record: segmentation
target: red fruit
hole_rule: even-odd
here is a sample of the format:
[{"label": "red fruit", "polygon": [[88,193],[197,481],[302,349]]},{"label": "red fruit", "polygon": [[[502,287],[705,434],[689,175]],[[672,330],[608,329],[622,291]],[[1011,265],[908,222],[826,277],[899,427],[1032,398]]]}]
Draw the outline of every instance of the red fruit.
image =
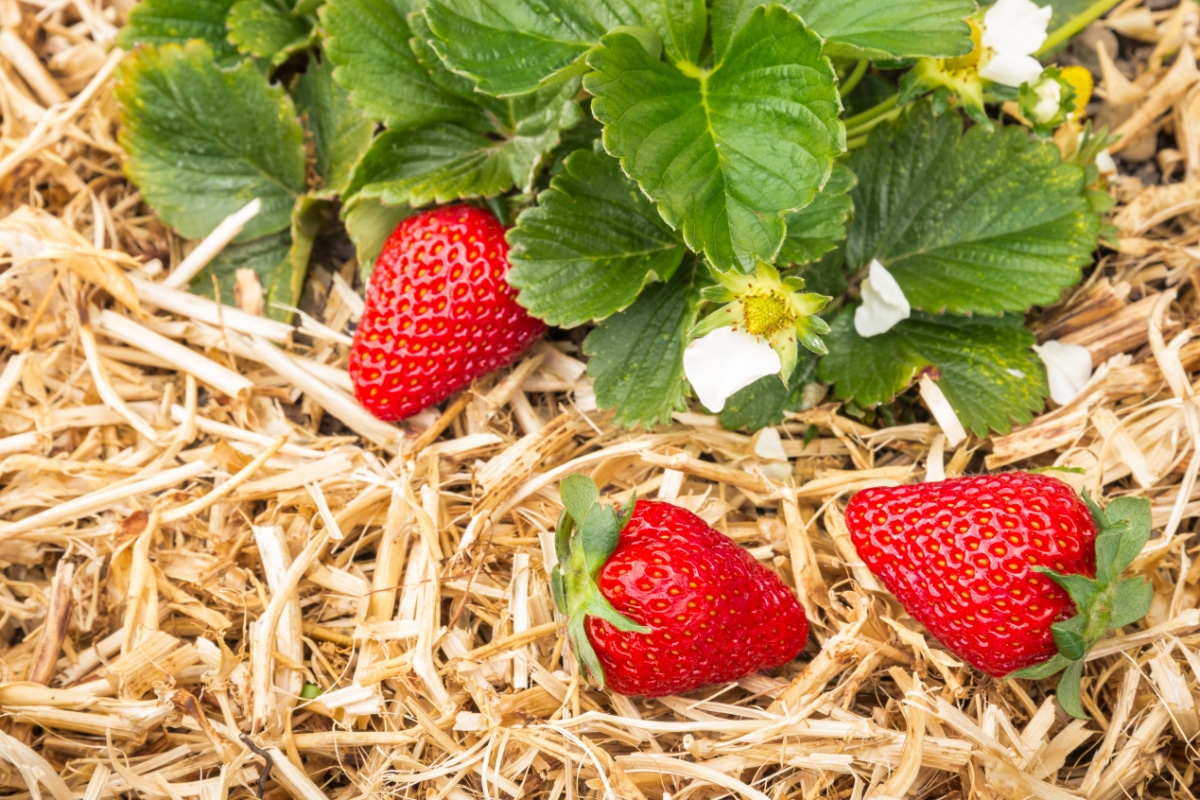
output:
[{"label": "red fruit", "polygon": [[[575,474],[564,481],[565,524],[560,524],[560,563],[555,572],[555,596],[569,617],[568,629],[576,655],[593,678],[619,694],[653,697],[685,692],[710,684],[734,681],[755,671],[780,666],[793,659],[805,645],[808,627],[805,612],[789,588],[745,550],[686,509],[663,502],[640,500],[618,517],[616,510],[599,504],[597,491],[589,479]],[[571,491],[582,488],[586,501],[572,501]],[[574,519],[585,520],[575,529]]]},{"label": "red fruit", "polygon": [[516,303],[516,293],[506,280],[509,267],[504,229],[491,213],[471,206],[459,205],[422,212],[401,222],[383,247],[368,286],[364,314],[354,337],[348,368],[358,400],[380,420],[401,420],[441,401],[483,375],[509,363],[541,336],[546,326]]},{"label": "red fruit", "polygon": [[1076,606],[1065,589],[1033,567],[1046,567],[1060,574],[1094,577],[1097,527],[1087,506],[1064,482],[1046,475],[1015,472],[904,486],[868,488],[855,495],[845,510],[852,541],[862,559],[904,606],[940,642],[981,671],[997,677],[1049,660],[1058,652],[1050,625],[1076,615]]}]

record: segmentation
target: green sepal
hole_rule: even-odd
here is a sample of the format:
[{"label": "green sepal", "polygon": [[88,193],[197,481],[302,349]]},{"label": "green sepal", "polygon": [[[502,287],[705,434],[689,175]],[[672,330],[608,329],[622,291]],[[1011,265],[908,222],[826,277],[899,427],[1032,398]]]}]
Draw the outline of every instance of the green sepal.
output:
[{"label": "green sepal", "polygon": [[1086,619],[1081,614],[1062,622],[1056,623],[1051,626],[1052,635],[1060,654],[1067,659],[1072,662],[1081,660],[1086,654],[1088,646],[1085,636]]},{"label": "green sepal", "polygon": [[1044,567],[1033,567],[1034,570],[1047,576],[1053,580],[1068,593],[1075,604],[1080,609],[1088,607],[1093,603],[1100,588],[1097,581],[1080,574],[1063,575]]},{"label": "green sepal", "polygon": [[1083,708],[1081,698],[1081,682],[1083,667],[1083,661],[1075,661],[1068,664],[1063,671],[1058,684],[1056,694],[1060,706],[1071,716],[1080,719],[1086,719],[1087,715]]},{"label": "green sepal", "polygon": [[565,613],[567,606],[565,586],[560,565],[556,565],[552,571],[551,576],[551,586],[552,594],[556,607]]},{"label": "green sepal", "polygon": [[625,503],[620,506],[618,518],[618,530],[622,530],[628,523],[632,517],[636,505],[637,497],[636,492],[633,492]]},{"label": "green sepal", "polygon": [[1121,497],[1110,502],[1105,513],[1111,525],[1125,520],[1128,524],[1128,529],[1120,538],[1113,566],[1117,575],[1130,566],[1144,547],[1149,538],[1152,525],[1150,501],[1144,498]]},{"label": "green sepal", "polygon": [[593,504],[579,525],[580,539],[583,547],[585,567],[589,575],[594,576],[602,567],[612,553],[618,543],[620,529],[617,518],[610,508],[606,508],[598,503]]},{"label": "green sepal", "polygon": [[586,634],[583,615],[569,617],[568,622],[568,637],[571,643],[572,650],[585,676],[596,681],[602,689],[605,683],[604,670],[600,663],[597,655]]},{"label": "green sepal", "polygon": [[1085,491],[1081,494],[1097,528],[1095,544],[1095,579],[1080,574],[1062,575],[1041,566],[1034,569],[1051,578],[1068,593],[1079,611],[1074,617],[1051,625],[1051,632],[1059,652],[1046,662],[1012,673],[1012,677],[1038,680],[1062,671],[1057,693],[1060,706],[1073,717],[1086,718],[1082,705],[1080,683],[1086,653],[1111,630],[1135,623],[1148,613],[1153,597],[1152,585],[1140,577],[1120,578],[1121,573],[1135,560],[1149,538],[1152,522],[1149,500],[1140,498],[1120,498],[1109,503],[1107,509],[1102,509]]},{"label": "green sepal", "polygon": [[1041,680],[1052,676],[1060,672],[1068,666],[1071,662],[1061,654],[1055,654],[1052,658],[1042,663],[1013,672],[1009,677],[1015,677],[1030,680]]},{"label": "green sepal", "polygon": [[560,492],[566,513],[570,514],[576,521],[585,519],[590,509],[599,502],[599,489],[591,479],[581,474],[572,474],[563,479],[560,485]]},{"label": "green sepal", "polygon": [[1108,625],[1113,628],[1120,628],[1138,621],[1148,613],[1153,600],[1153,586],[1142,578],[1132,577],[1123,580],[1118,584],[1115,592],[1114,609]]},{"label": "green sepal", "polygon": [[[569,556],[570,548],[570,536],[574,526],[574,521],[568,511],[564,510],[560,516],[556,526],[555,537],[555,547],[557,560],[559,565],[563,564]],[[562,609],[565,613],[566,608],[562,605]]]},{"label": "green sepal", "polygon": [[651,630],[617,611],[603,595],[597,594],[589,596],[582,609],[586,615],[600,618],[609,623],[622,632],[634,632],[647,633]]},{"label": "green sepal", "polygon": [[561,482],[560,489],[564,510],[557,523],[555,547],[559,563],[551,573],[551,586],[556,605],[567,617],[567,630],[573,651],[585,675],[604,688],[605,676],[597,654],[586,634],[585,618],[591,616],[604,620],[622,632],[650,633],[650,629],[620,613],[600,591],[595,579],[618,544],[620,533],[632,515],[636,500],[633,496],[619,508],[601,503],[599,489],[591,479],[581,474],[572,474]]}]

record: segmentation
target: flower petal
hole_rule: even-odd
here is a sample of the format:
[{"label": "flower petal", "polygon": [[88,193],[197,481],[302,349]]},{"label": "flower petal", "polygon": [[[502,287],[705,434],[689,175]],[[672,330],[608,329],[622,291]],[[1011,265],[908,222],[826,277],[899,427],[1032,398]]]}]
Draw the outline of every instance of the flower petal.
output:
[{"label": "flower petal", "polygon": [[1078,396],[1091,378],[1093,365],[1090,352],[1082,346],[1051,340],[1044,344],[1033,348],[1045,365],[1047,374],[1051,398],[1060,405],[1066,405]]},{"label": "flower petal", "polygon": [[1026,55],[1001,53],[997,52],[979,71],[980,76],[987,80],[1015,88],[1019,88],[1023,83],[1035,81],[1041,74],[1043,69],[1041,64],[1033,57]]},{"label": "flower petal", "polygon": [[1042,79],[1034,88],[1034,94],[1036,98],[1036,102],[1032,110],[1032,114],[1035,122],[1048,123],[1060,112],[1062,97],[1062,88],[1060,83],[1053,79]]},{"label": "flower petal", "polygon": [[740,330],[724,326],[692,342],[685,349],[683,360],[685,374],[704,406],[713,412],[721,412],[728,397],[762,377],[780,372],[781,366],[780,357],[767,342]]},{"label": "flower petal", "polygon": [[1047,28],[1054,9],[1050,6],[1040,7],[1030,0],[999,0],[987,12],[984,17],[982,40],[983,47],[995,50],[997,54],[1031,55],[1039,49],[1047,38]]},{"label": "flower petal", "polygon": [[856,331],[860,336],[867,338],[881,334],[889,330],[901,321],[908,318],[911,313],[911,307],[901,288],[889,271],[877,260],[873,260],[870,265],[868,276],[861,285],[863,303],[855,312],[854,322]]}]

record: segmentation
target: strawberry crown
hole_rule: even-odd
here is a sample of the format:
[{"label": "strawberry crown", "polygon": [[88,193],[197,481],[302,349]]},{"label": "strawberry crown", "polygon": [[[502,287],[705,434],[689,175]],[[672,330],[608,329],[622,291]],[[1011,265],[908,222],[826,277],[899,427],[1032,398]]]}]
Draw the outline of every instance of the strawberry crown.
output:
[{"label": "strawberry crown", "polygon": [[1075,616],[1050,626],[1058,653],[1046,662],[1014,672],[1010,676],[1038,680],[1061,673],[1056,696],[1062,708],[1074,717],[1087,718],[1082,705],[1080,681],[1087,652],[1104,637],[1107,631],[1137,622],[1149,611],[1153,593],[1151,585],[1141,577],[1121,578],[1121,573],[1133,562],[1148,540],[1151,529],[1150,502],[1143,498],[1121,498],[1113,500],[1103,511],[1084,490],[1083,497],[1096,525],[1095,557],[1096,565],[1095,578],[1078,575],[1064,575],[1043,567],[1034,568],[1059,584],[1070,596],[1079,611]]},{"label": "strawberry crown", "polygon": [[605,673],[585,630],[585,618],[590,615],[605,620],[622,632],[650,633],[650,629],[633,621],[615,609],[599,590],[596,581],[597,575],[617,546],[620,533],[631,518],[636,500],[635,495],[619,507],[601,504],[599,488],[589,477],[572,473],[561,482],[559,491],[565,507],[556,527],[555,546],[558,563],[552,571],[551,584],[556,605],[567,617],[567,630],[572,649],[586,674],[604,689]]}]

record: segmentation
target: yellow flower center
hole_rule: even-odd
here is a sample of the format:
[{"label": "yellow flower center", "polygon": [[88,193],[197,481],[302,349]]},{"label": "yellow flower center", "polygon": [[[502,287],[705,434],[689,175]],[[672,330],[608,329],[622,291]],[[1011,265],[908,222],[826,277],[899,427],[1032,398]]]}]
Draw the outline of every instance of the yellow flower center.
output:
[{"label": "yellow flower center", "polygon": [[744,316],[747,332],[753,335],[765,338],[769,338],[787,327],[791,320],[786,303],[777,296],[770,294],[757,294],[743,298]]},{"label": "yellow flower center", "polygon": [[982,29],[975,19],[968,19],[971,30],[971,38],[974,46],[970,52],[962,56],[944,59],[944,67],[950,71],[954,71],[974,68],[979,62],[982,50]]}]

